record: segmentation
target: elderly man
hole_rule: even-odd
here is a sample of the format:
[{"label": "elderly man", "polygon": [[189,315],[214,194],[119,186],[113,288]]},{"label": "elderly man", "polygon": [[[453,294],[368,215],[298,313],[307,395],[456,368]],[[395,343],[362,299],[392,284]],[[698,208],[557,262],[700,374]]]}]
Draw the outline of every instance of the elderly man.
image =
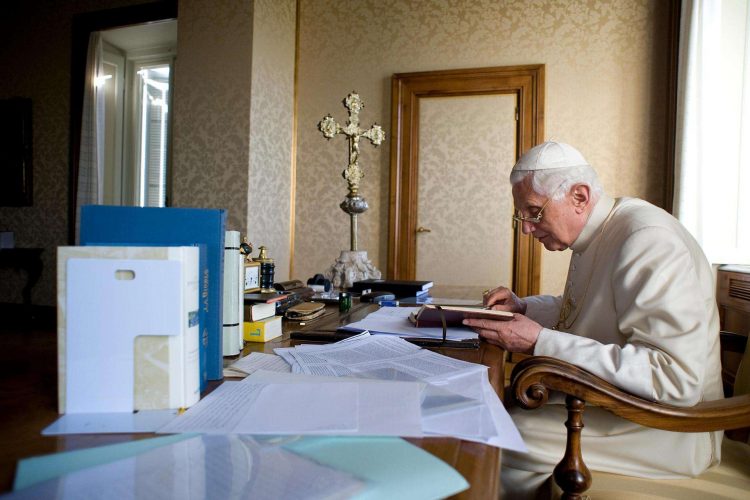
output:
[{"label": "elderly man", "polygon": [[[485,294],[485,304],[516,313],[512,321],[464,320],[484,338],[511,351],[559,358],[582,367],[612,383],[642,397],[683,407],[722,397],[719,351],[719,323],[712,271],[699,246],[679,222],[664,211],[644,201],[632,198],[611,199],[602,191],[594,171],[578,150],[564,143],[546,142],[525,153],[513,168],[510,177],[516,212],[514,219],[549,250],[560,251],[571,247],[572,253],[563,297],[537,296],[521,298],[501,286]],[[697,475],[720,460],[721,433],[673,433],[639,426],[597,408],[587,408],[582,440],[583,457],[590,469],[651,478],[676,478]],[[549,404],[535,411],[515,409],[511,413],[529,448],[530,454],[504,452],[502,475],[504,494],[511,499],[534,495],[564,453],[566,412],[563,404]]]}]

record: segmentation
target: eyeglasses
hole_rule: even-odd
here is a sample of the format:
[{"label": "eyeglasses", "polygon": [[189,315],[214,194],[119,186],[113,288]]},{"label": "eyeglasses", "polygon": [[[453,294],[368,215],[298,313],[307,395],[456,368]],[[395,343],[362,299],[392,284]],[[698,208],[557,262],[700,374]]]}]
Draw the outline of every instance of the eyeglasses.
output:
[{"label": "eyeglasses", "polygon": [[526,217],[521,215],[517,211],[512,217],[512,219],[517,222],[520,223],[528,222],[534,224],[539,224],[542,220],[543,212],[546,207],[552,198],[548,198],[539,211],[535,216],[530,217]]},{"label": "eyeglasses", "polygon": [[535,216],[527,217],[520,215],[520,212],[516,211],[512,217],[515,222],[522,223],[527,222],[535,225],[539,224],[542,220],[543,211],[551,200],[552,198],[562,186],[566,181],[561,182],[550,195],[547,200],[540,209]]}]

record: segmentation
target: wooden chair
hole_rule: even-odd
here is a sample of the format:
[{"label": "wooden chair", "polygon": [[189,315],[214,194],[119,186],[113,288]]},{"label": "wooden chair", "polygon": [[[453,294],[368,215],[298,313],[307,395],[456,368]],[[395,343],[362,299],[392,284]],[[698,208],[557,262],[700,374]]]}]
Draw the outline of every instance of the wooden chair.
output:
[{"label": "wooden chair", "polygon": [[734,396],[727,399],[700,403],[690,408],[679,407],[652,402],[633,395],[572,364],[550,357],[531,357],[519,362],[511,374],[511,393],[520,406],[527,409],[538,408],[547,402],[549,391],[558,391],[566,394],[567,420],[567,442],[565,454],[554,470],[554,480],[562,490],[562,499],[581,499],[585,491],[592,499],[677,498],[684,500],[695,498],[750,498],[750,445],[725,437],[722,444],[722,463],[696,478],[680,480],[665,480],[645,479],[600,472],[591,473],[586,466],[581,451],[581,432],[584,420],[584,408],[586,404],[599,406],[619,416],[642,425],[665,430],[683,432],[702,432],[750,428],[750,350],[743,347],[747,337],[722,333],[722,348],[743,348],[745,353],[736,376]]}]

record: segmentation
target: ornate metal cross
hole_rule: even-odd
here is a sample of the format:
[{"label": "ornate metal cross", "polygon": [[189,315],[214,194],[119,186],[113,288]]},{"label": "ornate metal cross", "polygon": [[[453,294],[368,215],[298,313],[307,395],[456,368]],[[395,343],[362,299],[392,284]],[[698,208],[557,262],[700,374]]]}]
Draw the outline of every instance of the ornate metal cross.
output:
[{"label": "ornate metal cross", "polygon": [[357,93],[353,92],[346,97],[343,102],[345,106],[349,111],[349,118],[345,126],[342,126],[335,121],[330,114],[325,116],[318,124],[319,129],[328,140],[339,134],[345,135],[348,141],[349,153],[349,160],[347,168],[341,173],[348,183],[349,192],[346,198],[340,205],[341,209],[350,215],[351,221],[351,251],[357,251],[357,215],[366,211],[368,206],[364,198],[359,195],[359,184],[364,174],[358,163],[359,153],[359,140],[363,137],[370,140],[374,146],[380,145],[385,138],[385,133],[379,125],[373,124],[368,130],[362,130],[359,126],[359,113],[364,106],[362,101]]}]

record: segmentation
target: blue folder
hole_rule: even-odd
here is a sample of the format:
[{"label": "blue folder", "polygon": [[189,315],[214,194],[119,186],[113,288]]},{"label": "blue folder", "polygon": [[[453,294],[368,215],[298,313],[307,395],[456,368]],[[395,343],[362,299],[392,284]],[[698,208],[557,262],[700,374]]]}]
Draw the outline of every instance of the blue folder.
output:
[{"label": "blue folder", "polygon": [[197,245],[201,247],[200,291],[201,335],[200,355],[201,391],[205,390],[206,380],[219,380],[223,378],[222,307],[224,243],[226,215],[225,209],[136,207],[89,205],[81,208],[80,245],[166,246]]}]

